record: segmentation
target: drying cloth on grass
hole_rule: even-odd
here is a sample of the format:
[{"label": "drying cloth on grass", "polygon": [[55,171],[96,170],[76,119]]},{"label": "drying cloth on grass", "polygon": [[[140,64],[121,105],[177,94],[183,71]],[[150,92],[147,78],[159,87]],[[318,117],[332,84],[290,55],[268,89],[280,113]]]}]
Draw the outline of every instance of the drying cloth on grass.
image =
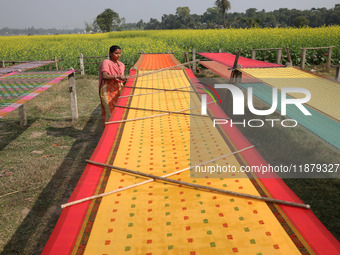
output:
[{"label": "drying cloth on grass", "polygon": [[[111,195],[65,208],[42,254],[214,254],[329,254],[340,249],[339,244],[317,219],[310,210],[270,204],[251,199],[219,194],[158,181],[151,181],[145,184],[121,191]],[[174,114],[117,123],[107,125],[91,160],[159,176],[170,174],[190,166],[193,155],[201,162],[236,151],[251,145],[247,139],[234,127],[213,128],[211,118]],[[137,108],[174,111],[185,109],[200,105],[199,85],[193,73],[188,70],[170,70],[129,80],[127,85],[137,88],[124,88],[122,95],[117,104],[131,109],[115,107],[110,120],[114,121],[129,120],[159,114],[148,111],[132,109]],[[278,178],[263,179],[251,178],[244,174],[216,178],[192,177],[193,171],[186,171],[167,177],[173,179],[228,190],[301,202],[289,188]],[[71,201],[140,183],[147,178],[88,164],[69,200]],[[267,164],[254,147],[236,155],[232,155],[217,161],[216,163],[238,167],[248,165]],[[148,94],[150,90],[139,88],[148,87],[172,89],[176,88],[196,92],[170,91]],[[208,112],[216,116],[222,116],[223,112],[219,106],[210,104]],[[132,70],[130,74],[134,75],[137,70]],[[161,67],[155,64],[154,69]]]},{"label": "drying cloth on grass", "polygon": [[68,71],[39,72],[31,72],[19,73],[11,75],[12,76],[1,77],[0,82],[0,118],[4,117],[4,116],[38,95],[63,79],[74,72],[76,70],[70,70]]},{"label": "drying cloth on grass", "polygon": [[20,72],[25,71],[39,67],[49,64],[53,63],[56,61],[48,60],[46,61],[35,61],[24,63],[19,64],[0,68],[0,75],[7,74],[13,72]]}]

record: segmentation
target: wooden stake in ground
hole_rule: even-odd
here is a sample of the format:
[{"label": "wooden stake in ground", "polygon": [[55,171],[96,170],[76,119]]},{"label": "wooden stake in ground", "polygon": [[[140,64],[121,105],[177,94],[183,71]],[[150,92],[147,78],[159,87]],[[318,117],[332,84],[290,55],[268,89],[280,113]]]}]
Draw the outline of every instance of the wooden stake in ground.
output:
[{"label": "wooden stake in ground", "polygon": [[233,66],[231,70],[232,70],[230,77],[229,83],[232,84],[236,83],[235,82],[235,78],[238,74],[239,76],[240,71],[237,70],[238,62],[240,55],[242,51],[243,50],[239,49],[236,55]]},{"label": "wooden stake in ground", "polygon": [[[77,121],[79,117],[78,110],[77,101],[76,84],[75,75],[73,71],[68,77],[69,84],[70,100],[71,109],[72,121]],[[71,69],[73,69],[72,67]]]},{"label": "wooden stake in ground", "polygon": [[54,56],[55,66],[56,66],[56,70],[59,70],[58,65],[58,60],[56,56]]},{"label": "wooden stake in ground", "polygon": [[290,54],[289,48],[287,46],[286,50],[287,56],[287,60],[289,64],[290,62],[290,66],[292,66],[292,60]]},{"label": "wooden stake in ground", "polygon": [[19,112],[20,126],[23,127],[27,126],[27,117],[26,108],[25,104],[22,104],[19,108]]}]

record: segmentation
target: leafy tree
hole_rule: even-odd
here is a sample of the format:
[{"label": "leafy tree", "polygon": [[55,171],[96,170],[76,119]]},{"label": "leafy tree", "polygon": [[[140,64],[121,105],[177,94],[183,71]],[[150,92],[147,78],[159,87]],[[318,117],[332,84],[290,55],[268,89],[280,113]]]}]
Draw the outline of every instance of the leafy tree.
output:
[{"label": "leafy tree", "polygon": [[180,24],[180,28],[192,28],[196,25],[194,25],[194,21],[190,14],[190,10],[189,7],[178,7],[176,10],[176,14],[179,24]]},{"label": "leafy tree", "polygon": [[257,13],[256,14],[257,9],[255,8],[250,8],[246,10],[246,15],[249,17],[255,17]]},{"label": "leafy tree", "polygon": [[33,26],[30,28],[28,28],[28,35],[34,35],[35,33],[35,28]]},{"label": "leafy tree", "polygon": [[92,28],[93,32],[96,32],[94,33],[98,32],[102,32],[102,31],[99,26],[97,22],[97,20],[94,20],[93,25],[92,23]]},{"label": "leafy tree", "polygon": [[223,20],[224,28],[226,28],[226,11],[228,11],[231,7],[231,5],[229,1],[227,0],[216,0],[215,3],[215,4],[217,7],[221,12],[223,16]]},{"label": "leafy tree", "polygon": [[213,8],[208,8],[204,14],[203,12],[202,18],[202,22],[207,24],[220,25],[220,23],[219,21],[223,19],[222,15],[217,7],[211,7]]},{"label": "leafy tree", "polygon": [[267,27],[276,27],[277,25],[277,21],[274,15],[273,14],[269,14],[267,15],[266,16],[266,17],[264,21],[264,26]]},{"label": "leafy tree", "polygon": [[164,14],[162,17],[161,25],[163,29],[177,29],[181,28],[181,25],[179,21],[177,16],[173,14],[168,14],[170,15]]},{"label": "leafy tree", "polygon": [[259,23],[261,22],[261,19],[258,19],[254,20],[254,18],[244,18],[243,22],[247,25],[246,26],[250,28],[259,27]]},{"label": "leafy tree", "polygon": [[179,18],[185,21],[186,20],[188,20],[190,16],[190,11],[189,7],[177,7],[176,10],[176,14],[178,17]]},{"label": "leafy tree", "polygon": [[141,18],[141,20],[139,20],[138,24],[137,22],[137,26],[140,30],[141,29],[144,27],[144,22]]},{"label": "leafy tree", "polygon": [[340,4],[336,4],[334,8],[329,16],[329,24],[340,24]]},{"label": "leafy tree", "polygon": [[204,27],[202,23],[202,15],[192,14],[191,16],[193,24],[193,28],[198,29],[203,29]]},{"label": "leafy tree", "polygon": [[113,31],[113,30],[118,28],[121,21],[119,17],[119,14],[110,9],[105,9],[102,13],[97,16],[96,21],[96,22],[100,28],[103,32],[108,32]]},{"label": "leafy tree", "polygon": [[289,18],[290,20],[289,10],[286,8],[280,8],[279,10],[275,10],[273,14],[274,14],[277,20],[278,20],[282,27],[285,27],[289,25]]},{"label": "leafy tree", "polygon": [[150,19],[149,23],[146,23],[145,28],[147,30],[154,30],[161,29],[161,24],[157,19],[151,18]]},{"label": "leafy tree", "polygon": [[294,23],[295,27],[304,27],[308,25],[309,24],[309,20],[304,16],[299,16],[294,19]]},{"label": "leafy tree", "polygon": [[[300,16],[304,16],[309,22],[309,23],[304,19],[302,26],[307,24],[312,27],[315,27],[340,24],[340,4],[335,5],[335,7],[330,9],[324,8],[313,8],[310,10],[302,10],[282,8],[273,11],[267,12],[264,10],[259,11],[255,8],[248,8],[245,13],[230,13],[222,12],[216,5],[207,9],[202,15],[190,14],[190,9],[187,7],[178,7],[176,10],[176,14],[163,15],[161,22],[155,19],[151,19],[149,23],[148,22],[144,23],[143,29],[169,29],[192,28],[221,28],[225,23],[225,26],[237,28],[254,27],[290,27],[295,26],[294,22]],[[136,23],[129,26],[139,28]],[[131,29],[125,26],[121,29]]]},{"label": "leafy tree", "polygon": [[91,24],[90,24],[87,22],[85,22],[85,30],[87,34],[91,32],[92,31],[92,27]]},{"label": "leafy tree", "polygon": [[164,14],[162,17],[161,25],[162,29],[182,29],[193,28],[197,27],[197,22],[195,22],[195,18],[196,20],[198,19],[198,15],[194,16],[190,15],[190,11],[189,7],[178,7],[176,10],[176,15],[172,14]]}]

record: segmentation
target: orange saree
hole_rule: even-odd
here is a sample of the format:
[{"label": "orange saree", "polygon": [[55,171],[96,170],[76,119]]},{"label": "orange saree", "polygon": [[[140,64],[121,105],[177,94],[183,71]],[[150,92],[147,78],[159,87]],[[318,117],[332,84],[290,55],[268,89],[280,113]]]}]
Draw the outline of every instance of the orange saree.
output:
[{"label": "orange saree", "polygon": [[102,79],[102,74],[104,71],[111,75],[124,75],[125,65],[121,62],[119,60],[117,64],[110,60],[106,58],[102,63],[99,68],[99,94],[101,102],[101,106],[103,125],[105,125],[105,122],[109,120],[110,117],[116,103],[120,95],[119,91],[120,85],[120,80],[116,79],[110,80],[106,80]]}]

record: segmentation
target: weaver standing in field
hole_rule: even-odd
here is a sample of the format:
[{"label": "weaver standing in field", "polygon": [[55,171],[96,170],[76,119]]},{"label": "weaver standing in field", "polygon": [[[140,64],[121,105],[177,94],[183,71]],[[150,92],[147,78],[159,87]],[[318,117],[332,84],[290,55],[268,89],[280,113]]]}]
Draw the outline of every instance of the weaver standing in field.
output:
[{"label": "weaver standing in field", "polygon": [[105,127],[105,122],[109,120],[109,119],[120,94],[119,90],[121,86],[126,83],[127,79],[124,75],[125,65],[121,62],[119,60],[121,56],[121,47],[114,45],[110,47],[109,54],[109,59],[104,60],[101,64],[99,68],[99,92],[101,103],[102,116],[103,124]]}]

